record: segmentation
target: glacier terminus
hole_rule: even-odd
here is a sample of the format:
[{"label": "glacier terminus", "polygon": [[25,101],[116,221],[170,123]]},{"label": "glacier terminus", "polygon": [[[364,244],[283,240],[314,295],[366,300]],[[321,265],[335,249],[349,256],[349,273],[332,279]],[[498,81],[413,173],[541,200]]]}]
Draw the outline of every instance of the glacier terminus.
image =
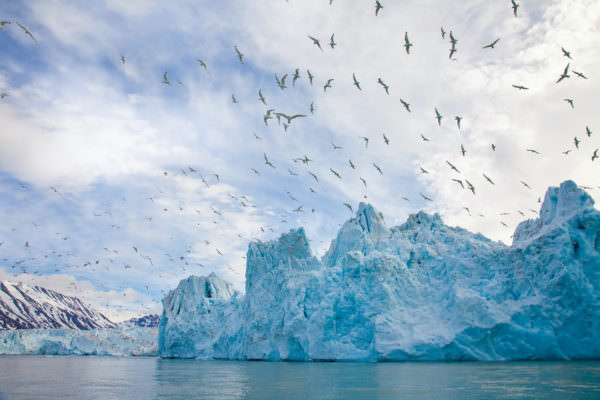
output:
[{"label": "glacier terminus", "polygon": [[273,241],[250,243],[247,254],[245,293],[240,293],[214,274],[204,277],[189,276],[164,298],[159,333],[159,356],[169,358],[320,361],[456,360],[588,359],[600,357],[600,214],[590,196],[570,180],[557,187],[548,188],[538,219],[524,221],[516,228],[512,245],[508,246],[462,229],[445,225],[439,215],[421,212],[411,215],[403,225],[387,227],[381,214],[370,205],[361,203],[355,216],[343,225],[322,259],[313,256],[303,228],[292,230]]}]

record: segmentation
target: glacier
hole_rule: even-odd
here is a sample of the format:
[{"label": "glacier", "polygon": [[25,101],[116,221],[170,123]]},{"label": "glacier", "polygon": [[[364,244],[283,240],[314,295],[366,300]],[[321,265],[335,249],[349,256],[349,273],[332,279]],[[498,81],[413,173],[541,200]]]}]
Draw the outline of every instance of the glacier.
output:
[{"label": "glacier", "polygon": [[189,276],[164,298],[158,336],[158,354],[165,358],[321,361],[464,360],[592,359],[600,357],[600,212],[594,208],[594,200],[571,180],[547,190],[538,218],[522,222],[516,229],[510,247],[461,228],[445,226],[440,216],[419,212],[409,216],[404,224],[388,228],[382,215],[370,205],[361,203],[355,216],[344,223],[324,256],[320,260],[312,254],[303,228],[291,230],[275,241],[250,243],[247,253],[245,293],[236,292],[231,285],[214,274],[205,277]]},{"label": "glacier", "polygon": [[84,355],[107,356],[156,356],[158,352],[157,341],[157,328],[132,327],[128,326],[115,328],[102,328],[86,330],[66,329],[36,329],[0,330],[0,354],[30,354],[53,355]]}]

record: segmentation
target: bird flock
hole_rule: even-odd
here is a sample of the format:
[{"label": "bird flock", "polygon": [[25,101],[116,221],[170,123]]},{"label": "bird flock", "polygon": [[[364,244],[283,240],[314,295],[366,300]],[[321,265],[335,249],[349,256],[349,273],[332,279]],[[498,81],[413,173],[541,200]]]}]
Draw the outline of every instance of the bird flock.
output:
[{"label": "bird flock", "polygon": [[[305,65],[286,72],[273,71],[271,86],[256,88],[256,98],[249,98],[231,93],[231,104],[236,107],[249,102],[254,102],[262,107],[263,111],[255,117],[267,128],[277,125],[284,135],[303,129],[302,121],[316,117],[319,96],[326,96],[339,85],[348,85],[361,94],[365,88],[377,87],[382,95],[392,97],[398,102],[398,111],[412,116],[415,108],[407,97],[398,97],[394,89],[381,75],[373,82],[362,81],[357,71],[348,76],[322,76]],[[311,184],[303,189],[304,181],[298,181],[297,190],[305,190],[314,196],[328,189],[323,187],[331,181],[318,174],[314,164],[319,163],[319,171],[326,171],[334,181],[345,182],[354,178],[364,189],[363,198],[368,199],[367,191],[371,186],[366,178],[365,168],[371,168],[379,177],[384,177],[386,172],[378,160],[372,160],[369,165],[361,165],[348,154],[344,166],[328,165],[328,160],[314,160],[307,149],[298,149],[298,155],[282,165],[266,149],[255,155],[256,164],[248,168],[249,177],[263,177],[284,170],[294,179],[307,179]],[[63,259],[53,264],[54,272],[61,272],[61,267],[94,269],[106,264],[105,270],[117,264],[122,252],[128,252],[126,261],[120,262],[123,270],[133,269],[137,262],[149,269],[159,264],[142,245],[132,243],[126,248],[112,248],[99,244],[106,256],[88,260],[80,255],[62,253],[54,249],[44,249],[44,256],[14,259],[4,256],[3,261],[11,264],[12,269],[39,274],[41,270],[28,270],[26,264],[42,264],[48,259]],[[497,186],[498,182],[486,171],[481,171],[479,176],[467,176],[453,159],[436,166],[436,170],[445,170],[449,181],[458,189],[476,197],[479,184]],[[268,96],[272,89],[277,87],[282,93],[302,84],[310,88],[317,87],[312,100],[301,109],[289,110],[273,106]],[[211,171],[201,166],[186,165],[161,171],[162,179],[184,178],[198,180],[206,189],[223,184],[220,172]],[[431,122],[439,128],[451,122],[458,133],[455,146],[457,157],[469,157],[468,145],[460,134],[469,116],[446,114],[441,106],[431,104]],[[178,269],[174,274],[188,274],[196,268],[206,268],[203,263],[195,262],[192,243],[184,246],[185,251],[180,254],[164,253],[168,263],[176,264]],[[558,70],[555,85],[564,85],[572,78],[588,80],[583,72],[574,71],[576,55],[562,47],[557,49],[566,59],[566,65]],[[291,203],[290,207],[277,216],[282,224],[288,223],[293,216],[305,213],[315,213],[318,209],[300,203],[296,194],[286,190],[285,194]],[[327,41],[323,41],[310,31],[303,36],[319,53],[335,52],[341,38],[332,32]],[[356,139],[367,152],[371,143],[379,141],[392,151],[392,145],[401,145],[402,139],[379,131],[376,136],[359,135]],[[180,205],[173,209],[160,200],[167,195],[161,187],[143,199],[165,214],[177,212],[183,215],[189,207]],[[448,59],[456,63],[459,52],[459,40],[453,31],[442,26],[436,35],[449,43]],[[238,68],[251,68],[253,64],[252,55],[244,55],[244,47],[233,42],[229,48],[232,63],[239,63]],[[580,152],[582,143],[592,137],[592,129],[586,124],[580,135],[574,136],[570,145],[562,151],[562,157],[572,156],[572,152]],[[195,209],[195,213],[214,225],[215,229],[226,220],[223,215],[227,213],[212,205],[209,210]],[[228,193],[229,199],[242,209],[259,209],[251,194]],[[404,31],[403,40],[399,40],[406,57],[411,57],[419,45],[417,36]],[[166,70],[156,77],[156,82],[172,90],[175,82],[182,86],[185,84]],[[108,211],[93,211],[93,217],[105,220],[116,233],[123,228]],[[213,68],[206,58],[190,55],[209,80]],[[380,18],[388,6],[388,1],[375,0],[373,4],[373,18]],[[536,90],[526,82],[513,82],[511,87],[525,95]],[[493,51],[504,43],[499,37],[482,45],[481,51]],[[224,257],[226,252],[205,239],[206,250],[219,257]],[[509,0],[506,10],[519,19],[520,4],[515,0]],[[435,137],[418,132],[414,134],[423,146],[430,146]],[[344,154],[345,148],[333,142],[323,142],[332,154]],[[39,46],[37,38],[21,23],[14,21],[17,28]],[[352,214],[355,210],[352,203],[358,199],[349,199],[338,204]],[[53,186],[48,189],[61,200],[71,196]],[[435,203],[435,197],[430,193],[419,192],[419,196],[424,202]],[[433,172],[421,165],[414,171],[414,176],[429,175]],[[575,109],[575,98],[563,98],[569,110]],[[534,156],[542,156],[538,149],[527,147],[522,150]],[[256,236],[274,229],[260,225],[256,227]],[[121,65],[126,65],[132,56],[122,54],[118,59]],[[0,21],[0,30],[11,29],[12,21]],[[63,242],[71,239],[70,234],[56,233],[57,238]],[[154,225],[156,217],[144,215],[144,223]],[[263,143],[263,136],[252,131],[252,139]],[[594,162],[599,157],[597,147],[588,157]],[[489,143],[490,158],[496,151],[496,143]],[[257,240],[255,235],[246,236],[238,234],[238,239]],[[406,202],[415,201],[415,208],[419,203],[418,199],[401,196]],[[524,189],[531,190],[531,186],[523,180],[518,180]],[[28,240],[22,244],[31,253],[32,242]],[[0,238],[0,251],[9,238]],[[2,91],[0,96],[3,101],[11,93]],[[462,207],[467,215],[472,216],[470,207]],[[77,265],[64,259],[77,259]],[[28,191],[28,187],[22,183],[21,190]],[[524,217],[523,209],[514,211]],[[505,221],[499,220],[501,226],[508,227]],[[230,268],[232,273],[239,274],[238,270]],[[530,213],[537,213],[536,209],[530,208]],[[131,201],[123,197],[123,203]],[[392,1],[389,6],[396,6]]]}]

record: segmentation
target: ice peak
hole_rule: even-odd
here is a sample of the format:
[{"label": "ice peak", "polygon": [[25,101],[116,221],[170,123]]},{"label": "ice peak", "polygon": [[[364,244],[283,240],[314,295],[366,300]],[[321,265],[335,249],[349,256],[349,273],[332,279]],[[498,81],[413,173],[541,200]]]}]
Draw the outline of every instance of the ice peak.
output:
[{"label": "ice peak", "polygon": [[586,209],[593,208],[594,201],[586,191],[578,187],[576,183],[568,179],[557,187],[550,187],[547,191],[540,212],[540,217],[544,224],[548,224],[557,219],[567,218]]},{"label": "ice peak", "polygon": [[440,226],[444,224],[440,216],[436,213],[432,215],[425,212],[422,210],[415,214],[410,214],[407,220],[403,225],[403,228],[409,229],[413,229],[417,227],[424,227],[431,228]]},{"label": "ice peak", "polygon": [[278,240],[278,243],[284,248],[285,248],[288,255],[298,258],[307,258],[312,256],[309,244],[305,233],[304,228],[301,227],[297,229],[292,229],[287,233],[282,234]]},{"label": "ice peak", "polygon": [[382,213],[378,211],[370,204],[365,203],[361,202],[357,211],[356,215],[356,219],[361,228],[365,231],[371,233],[379,233],[387,229],[384,220]]}]

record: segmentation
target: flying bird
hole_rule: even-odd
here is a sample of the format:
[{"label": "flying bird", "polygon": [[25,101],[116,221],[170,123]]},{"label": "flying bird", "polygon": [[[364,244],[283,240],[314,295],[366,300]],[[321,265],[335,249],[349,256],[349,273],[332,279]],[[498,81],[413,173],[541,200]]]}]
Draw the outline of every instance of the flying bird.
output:
[{"label": "flying bird", "polygon": [[121,60],[122,64],[125,64],[126,60],[124,56],[122,54],[121,56]]},{"label": "flying bird", "polygon": [[490,184],[495,185],[495,183],[485,174],[483,174],[484,177]]},{"label": "flying bird", "polygon": [[458,40],[455,38],[452,31],[451,30],[449,34],[450,38],[450,41],[453,46],[454,47],[457,43]]},{"label": "flying bird", "polygon": [[566,102],[569,103],[569,104],[573,110],[574,108],[574,100],[572,99],[562,99]]},{"label": "flying bird", "polygon": [[570,52],[565,49],[563,48],[565,47],[561,47],[561,48],[563,55],[564,56],[572,60],[572,58],[570,54]]},{"label": "flying bird", "polygon": [[339,150],[343,149],[343,147],[335,145],[336,144],[332,143],[331,144],[334,150]]},{"label": "flying bird", "polygon": [[384,132],[383,137],[384,141],[386,145],[389,145],[390,141],[385,134]]},{"label": "flying bird", "polygon": [[531,187],[525,182],[521,180],[520,183],[523,184],[526,188],[531,189]]},{"label": "flying bird", "polygon": [[455,116],[455,120],[456,120],[459,131],[461,128],[461,123],[462,117],[460,116]]},{"label": "flying bird", "polygon": [[348,203],[343,203],[345,207],[346,206],[350,211],[351,212],[353,212],[353,210],[352,206]]},{"label": "flying bird", "polygon": [[384,83],[381,78],[378,78],[378,82],[385,90],[388,95],[389,95],[389,86]]},{"label": "flying bird", "polygon": [[495,40],[491,43],[482,47],[482,49],[490,48],[491,49],[495,48],[495,45],[499,42],[500,38],[499,38]]},{"label": "flying bird", "polygon": [[317,183],[319,183],[317,175],[310,171],[307,172],[314,178]]},{"label": "flying bird", "polygon": [[354,83],[353,84],[360,90],[362,90],[360,86],[360,82],[357,79],[354,73],[353,74],[353,79]]},{"label": "flying bird", "polygon": [[234,45],[234,49],[238,57],[241,64],[244,64],[243,59],[243,55],[238,48],[237,45]]},{"label": "flying bird", "polygon": [[570,67],[570,63],[568,63],[563,72],[560,76],[559,79],[555,82],[558,83],[562,81],[562,80],[566,78],[570,78],[570,75],[568,75],[569,67]]},{"label": "flying bird", "polygon": [[438,125],[441,126],[441,122],[442,116],[439,112],[437,108],[435,108],[435,112],[437,121],[438,121]]},{"label": "flying bird", "polygon": [[367,183],[365,179],[361,177],[360,178],[361,181],[365,187],[366,189],[367,187]]},{"label": "flying bird", "polygon": [[163,76],[163,80],[162,83],[170,85],[171,84],[169,80],[167,78],[167,72],[164,72]]},{"label": "flying bird", "polygon": [[588,79],[583,73],[579,72],[573,70],[572,72],[579,77],[584,79]]},{"label": "flying bird", "polygon": [[259,98],[259,100],[266,106],[267,104],[265,99],[262,93],[261,89],[260,88],[258,92]]},{"label": "flying bird", "polygon": [[276,168],[269,160],[265,152],[264,154],[265,164],[269,166],[274,169]]},{"label": "flying bird", "polygon": [[309,81],[309,82],[312,87],[314,77],[315,76],[311,74],[310,70],[307,69],[307,74]]},{"label": "flying bird", "polygon": [[424,200],[429,201],[434,201],[429,197],[427,196],[422,193],[420,193],[421,196]]},{"label": "flying bird", "polygon": [[202,67],[208,72],[207,65],[204,61],[200,59],[196,59],[196,60],[200,65]]},{"label": "flying bird", "polygon": [[441,28],[441,33],[442,39],[445,39],[446,32],[442,26]]},{"label": "flying bird", "polygon": [[314,114],[315,108],[314,106],[314,102],[311,102],[310,106],[310,110],[311,114]]},{"label": "flying bird", "polygon": [[420,135],[423,141],[430,141],[430,139],[429,139],[422,134]]},{"label": "flying bird", "polygon": [[540,155],[538,154],[540,154],[537,150],[533,149],[526,149],[526,151],[536,154]]},{"label": "flying bird", "polygon": [[494,152],[496,149],[496,145],[495,144],[491,144],[491,147]]},{"label": "flying bird", "polygon": [[462,181],[463,180],[453,178],[452,181],[453,181],[457,183],[461,186],[462,189],[464,189],[464,185]]},{"label": "flying bird", "polygon": [[515,1],[517,0],[511,0],[512,4],[512,6],[513,12],[515,17],[517,17],[517,10],[520,5]]},{"label": "flying bird", "polygon": [[234,94],[231,95],[232,99],[232,102],[235,104],[239,103],[238,102]]},{"label": "flying bird", "polygon": [[579,147],[580,140],[576,137],[574,137],[574,143],[576,148],[578,149]]},{"label": "flying bird", "polygon": [[334,80],[333,78],[329,79],[328,80],[324,86],[324,91],[325,93],[327,88],[331,88],[332,87],[331,84]]},{"label": "flying bird", "polygon": [[349,164],[352,169],[356,169],[356,168],[355,164],[351,161],[353,160],[349,160]]},{"label": "flying bird", "polygon": [[309,35],[307,35],[313,42],[313,44],[317,46],[322,52],[323,50],[321,46],[319,40]]},{"label": "flying bird", "polygon": [[419,167],[423,175],[424,174],[428,174],[429,172],[422,167]]},{"label": "flying bird", "polygon": [[293,78],[293,86],[294,86],[296,81],[300,78],[300,73],[298,68],[297,68],[294,73]]},{"label": "flying bird", "polygon": [[475,192],[475,188],[469,181],[465,179],[465,181],[467,185],[467,187],[473,194],[473,195],[477,194]]},{"label": "flying bird", "polygon": [[358,137],[362,139],[363,139],[365,146],[365,148],[369,148],[368,147],[369,138],[368,137],[360,136]]},{"label": "flying bird", "polygon": [[459,173],[461,172],[453,165],[453,164],[448,161],[445,162],[450,166],[450,168],[453,170]]},{"label": "flying bird", "polygon": [[381,169],[377,164],[373,163],[372,164],[378,172],[382,175],[383,175],[383,173]]},{"label": "flying bird", "polygon": [[330,43],[329,44],[332,49],[334,49],[337,44],[334,40],[334,34],[332,34],[330,39]]},{"label": "flying bird", "polygon": [[12,23],[8,21],[0,21],[0,29],[4,31],[6,30],[5,25]]},{"label": "flying bird", "polygon": [[512,84],[513,87],[519,90],[529,90],[529,88],[522,85],[518,85]]},{"label": "flying bird", "polygon": [[591,158],[592,162],[597,158],[598,158],[598,153],[599,149],[595,149]]},{"label": "flying bird", "polygon": [[466,152],[466,151],[463,145],[461,143],[461,153],[463,157],[465,156]]},{"label": "flying bird", "polygon": [[410,112],[411,112],[410,108],[410,104],[403,100],[404,99],[399,99],[402,104],[407,111]]},{"label": "flying bird", "polygon": [[414,45],[409,41],[409,40],[407,32],[405,32],[405,42],[404,46],[407,54],[410,54],[410,47]]},{"label": "flying bird", "polygon": [[331,168],[330,169],[330,170],[332,173],[333,174],[340,179],[342,179],[341,175],[336,171]]},{"label": "flying bird", "polygon": [[586,126],[586,133],[588,137],[591,137],[592,131],[588,128],[590,127]]},{"label": "flying bird", "polygon": [[38,42],[37,41],[30,31],[24,26],[18,22],[15,23],[26,33],[24,34],[26,34],[31,37],[31,38],[34,42]]},{"label": "flying bird", "polygon": [[377,17],[379,12],[383,7],[383,6],[379,0],[376,0],[375,9],[375,14]]}]

